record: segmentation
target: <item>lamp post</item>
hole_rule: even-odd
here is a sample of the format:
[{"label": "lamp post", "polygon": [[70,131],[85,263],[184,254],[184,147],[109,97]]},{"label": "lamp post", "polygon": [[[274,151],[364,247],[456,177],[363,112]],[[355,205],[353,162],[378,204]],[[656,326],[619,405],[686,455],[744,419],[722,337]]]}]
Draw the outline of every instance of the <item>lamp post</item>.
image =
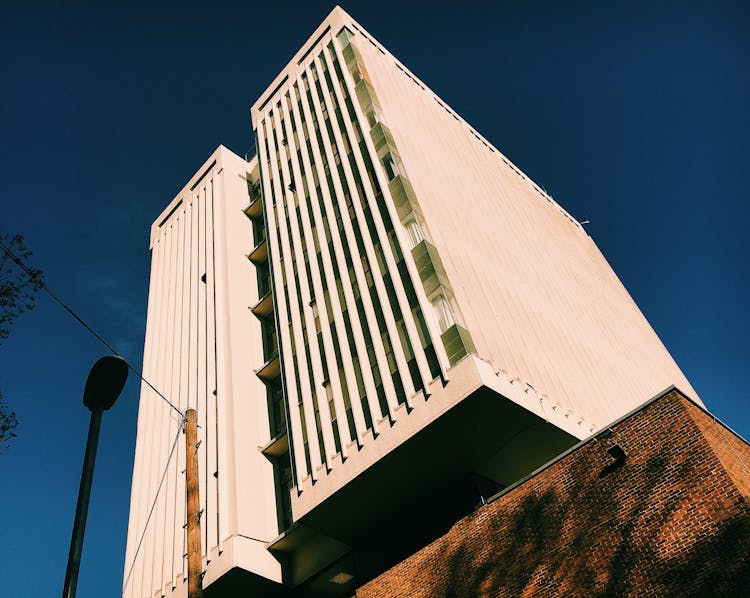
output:
[{"label": "lamp post", "polygon": [[62,598],[75,598],[85,529],[101,422],[103,412],[110,409],[123,389],[128,375],[128,365],[120,356],[104,356],[96,362],[89,373],[84,390],[83,403],[91,412],[91,416],[71,540]]}]

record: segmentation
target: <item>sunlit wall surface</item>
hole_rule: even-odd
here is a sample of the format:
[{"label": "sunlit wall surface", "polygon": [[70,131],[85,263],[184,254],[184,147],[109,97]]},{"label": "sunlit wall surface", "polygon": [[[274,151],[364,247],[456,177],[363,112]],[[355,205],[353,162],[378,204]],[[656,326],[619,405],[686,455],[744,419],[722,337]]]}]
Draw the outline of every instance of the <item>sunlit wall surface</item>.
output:
[{"label": "sunlit wall surface", "polygon": [[[398,494],[417,493],[441,480],[476,474],[495,488],[507,486],[574,443],[625,414],[672,384],[697,400],[695,393],[583,227],[339,8],[334,9],[251,109],[257,155],[247,161],[220,147],[154,223],[151,239],[153,257],[143,373],[183,407],[199,409],[204,584],[218,583],[229,570],[243,570],[242,587],[268,592],[286,585],[325,583],[354,578],[348,569],[330,570],[322,583],[313,576],[349,555],[369,524],[357,514],[382,506],[381,523],[399,511]],[[141,398],[125,577],[127,597],[185,592],[184,449],[177,434],[179,419],[145,386]],[[167,453],[177,436],[176,451],[151,514]],[[429,454],[406,472],[403,461],[416,454]],[[482,424],[482,440],[471,436]]]},{"label": "sunlit wall surface", "polygon": [[[248,310],[249,298],[258,295],[257,282],[245,256],[252,226],[243,213],[248,204],[248,189],[253,165],[220,146],[157,219],[151,229],[152,262],[143,373],[145,378],[182,410],[197,409],[202,541],[207,583],[238,564],[280,582],[281,566],[265,549],[265,543],[277,535],[276,498],[271,464],[257,449],[268,440],[265,385],[253,373],[251,364],[262,363],[261,329],[258,321]],[[179,432],[182,419],[149,387],[143,384],[140,402],[124,580],[125,596],[179,595],[186,590],[185,473],[185,436]]]},{"label": "sunlit wall surface", "polygon": [[549,420],[579,438],[612,421],[671,384],[695,393],[583,227],[341,10],[332,13],[253,107],[269,251],[281,351],[280,377],[288,404],[293,466],[297,489],[322,496],[318,479],[330,480],[341,462],[394,426],[398,419],[412,417],[416,402],[439,392],[460,400],[451,390],[451,372],[466,356],[475,356],[497,376],[520,386]]}]

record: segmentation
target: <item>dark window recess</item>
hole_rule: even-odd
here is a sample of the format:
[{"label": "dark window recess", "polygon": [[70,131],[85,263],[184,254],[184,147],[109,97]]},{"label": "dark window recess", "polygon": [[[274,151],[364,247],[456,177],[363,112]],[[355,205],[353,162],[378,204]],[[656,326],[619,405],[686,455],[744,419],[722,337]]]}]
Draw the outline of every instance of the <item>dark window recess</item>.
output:
[{"label": "dark window recess", "polygon": [[291,504],[291,492],[293,487],[293,483],[290,458],[288,452],[280,456],[278,460],[274,463],[274,476],[277,490],[276,494],[277,498],[277,513],[279,528],[279,532],[282,532],[290,527],[292,523]]},{"label": "dark window recess", "polygon": [[263,297],[271,291],[270,271],[267,262],[257,265],[257,279],[259,291],[259,297]]},{"label": "dark window recess", "polygon": [[392,156],[389,154],[383,158],[383,162],[389,181],[393,180],[400,174],[400,170],[397,164]]},{"label": "dark window recess", "polygon": [[278,353],[278,343],[275,325],[273,318],[268,318],[261,321],[262,339],[264,360],[268,361]]},{"label": "dark window recess", "polygon": [[267,394],[269,405],[269,424],[272,438],[278,437],[287,431],[285,406],[284,405],[283,393],[280,382],[277,382],[267,388]]}]

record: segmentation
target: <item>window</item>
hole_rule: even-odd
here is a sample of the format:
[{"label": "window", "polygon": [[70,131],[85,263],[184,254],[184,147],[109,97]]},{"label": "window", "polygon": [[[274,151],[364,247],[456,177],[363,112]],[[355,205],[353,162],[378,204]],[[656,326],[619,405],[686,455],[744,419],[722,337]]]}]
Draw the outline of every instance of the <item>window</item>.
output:
[{"label": "window", "polygon": [[370,127],[374,127],[377,123],[382,121],[382,115],[380,109],[374,105],[370,105],[370,106],[366,108],[366,118]]},{"label": "window", "polygon": [[401,172],[400,168],[396,161],[390,153],[383,157],[383,162],[389,181],[391,181],[397,177]]},{"label": "window", "polygon": [[343,27],[337,36],[341,43],[342,47],[344,47],[349,44],[354,34],[350,30],[345,27]]},{"label": "window", "polygon": [[325,390],[332,424],[335,448],[337,454],[341,452],[341,442],[339,434],[335,404],[333,399],[333,395],[329,381],[325,380],[323,383]]},{"label": "window", "polygon": [[448,302],[443,294],[439,294],[431,301],[439,324],[440,331],[443,332],[452,326],[454,322],[452,311]]},{"label": "window", "polygon": [[273,385],[268,387],[269,414],[271,435],[272,439],[286,432],[286,420],[283,399],[283,393],[280,382],[276,380]]},{"label": "window", "polygon": [[420,229],[419,225],[415,219],[411,219],[405,224],[411,248],[415,247],[423,240],[423,236]]},{"label": "window", "polygon": [[291,464],[288,451],[278,459],[274,465],[274,474],[277,492],[277,511],[279,527],[280,532],[289,528],[292,523],[291,498],[291,493],[294,486]]}]

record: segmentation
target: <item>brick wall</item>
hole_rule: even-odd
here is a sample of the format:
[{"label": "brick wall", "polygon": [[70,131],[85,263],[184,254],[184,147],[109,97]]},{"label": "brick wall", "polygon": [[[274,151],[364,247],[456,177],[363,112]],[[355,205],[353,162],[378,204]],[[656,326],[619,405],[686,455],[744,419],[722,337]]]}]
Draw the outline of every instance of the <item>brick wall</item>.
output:
[{"label": "brick wall", "polygon": [[718,457],[723,467],[744,495],[750,497],[750,445],[717,422],[714,417],[691,403],[686,403],[686,409]]},{"label": "brick wall", "polygon": [[[447,534],[356,590],[359,598],[385,597],[564,596],[647,596],[741,596],[750,593],[750,480],[750,447],[674,389],[603,433],[581,445],[534,476],[456,523]],[[629,455],[619,467],[607,450],[617,442]]]}]

